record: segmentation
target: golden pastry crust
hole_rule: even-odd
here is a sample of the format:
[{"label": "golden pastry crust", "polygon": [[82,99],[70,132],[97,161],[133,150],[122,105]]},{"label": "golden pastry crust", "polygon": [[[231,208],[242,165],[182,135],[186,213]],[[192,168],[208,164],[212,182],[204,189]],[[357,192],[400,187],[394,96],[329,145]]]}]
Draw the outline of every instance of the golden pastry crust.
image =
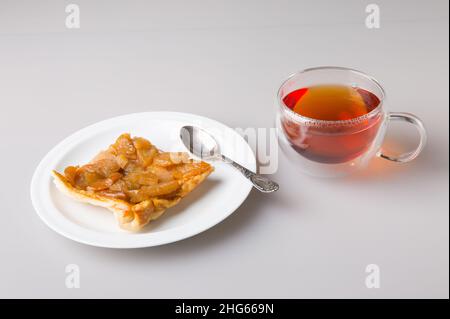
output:
[{"label": "golden pastry crust", "polygon": [[[127,158],[117,151],[117,145],[125,140],[134,142],[128,134],[124,134],[106,151],[102,151],[89,163],[80,167],[67,167],[64,175],[52,170],[55,184],[60,191],[72,198],[79,201],[106,208],[113,212],[121,228],[134,232],[138,231],[151,221],[160,217],[166,209],[175,205],[207,178],[214,168],[205,162],[195,162],[187,157],[186,153],[165,153],[158,150],[151,152],[156,147],[150,146],[146,149],[146,154],[152,154],[145,157],[139,156],[139,148],[136,156],[127,148]],[[95,180],[86,183],[86,176],[90,178],[93,170],[94,166],[97,173]],[[128,194],[121,198],[115,197],[117,185],[121,185],[120,194]],[[139,143],[146,142],[152,145],[147,141],[138,137]],[[105,159],[114,161],[104,164]],[[113,162],[114,170],[110,170]],[[175,154],[170,157],[166,154]],[[83,173],[91,175],[82,176]],[[112,188],[114,192],[108,193]],[[116,162],[120,163],[116,168]],[[127,187],[133,187],[132,191]],[[119,166],[126,162],[126,165]],[[79,175],[74,175],[77,171]]]}]

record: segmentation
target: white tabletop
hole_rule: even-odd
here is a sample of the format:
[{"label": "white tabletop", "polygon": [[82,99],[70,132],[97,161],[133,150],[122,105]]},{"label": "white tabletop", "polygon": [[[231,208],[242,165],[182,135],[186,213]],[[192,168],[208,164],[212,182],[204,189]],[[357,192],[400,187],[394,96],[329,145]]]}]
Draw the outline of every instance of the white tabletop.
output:
[{"label": "white tabletop", "polygon": [[[2,217],[0,236],[0,297],[133,297],[144,298],[211,297],[338,298],[449,297],[449,291],[449,124],[448,1],[376,1],[382,12],[380,29],[368,29],[365,24],[367,1],[269,1],[105,1],[77,0],[80,10],[80,29],[67,29],[64,1],[0,1],[0,85],[2,182],[0,186]],[[328,180],[305,176],[280,153],[277,172],[273,176],[281,185],[280,191],[269,196],[253,191],[243,205],[224,222],[197,236],[174,244],[146,249],[118,250],[95,248],[73,242],[53,232],[36,215],[29,199],[29,185],[32,173],[40,160],[55,144],[76,130],[103,119],[127,113],[160,110],[196,113],[218,120],[234,128],[267,128],[273,126],[275,92],[284,78],[295,70],[322,65],[336,65],[356,68],[372,74],[384,85],[389,97],[388,109],[414,113],[423,119],[428,129],[429,142],[423,154],[413,163],[402,165],[375,159],[368,169],[348,178]],[[76,263],[80,270],[80,289],[67,289],[65,266]],[[365,282],[369,263],[378,265],[380,272],[380,289],[367,289]],[[394,137],[411,146],[416,136],[408,132]]]}]

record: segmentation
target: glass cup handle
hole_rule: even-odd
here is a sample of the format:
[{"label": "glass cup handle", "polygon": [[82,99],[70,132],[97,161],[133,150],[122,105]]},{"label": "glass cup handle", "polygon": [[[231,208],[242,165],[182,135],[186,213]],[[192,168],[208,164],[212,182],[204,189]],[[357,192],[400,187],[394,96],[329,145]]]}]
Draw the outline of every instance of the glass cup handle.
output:
[{"label": "glass cup handle", "polygon": [[414,125],[418,130],[420,135],[420,139],[419,143],[417,147],[414,151],[407,153],[401,155],[397,157],[384,154],[381,150],[376,154],[380,157],[391,161],[403,163],[409,162],[416,158],[420,153],[423,149],[426,143],[427,137],[426,131],[422,121],[414,115],[409,113],[397,112],[389,112],[388,115],[388,121],[402,121],[407,122]]}]

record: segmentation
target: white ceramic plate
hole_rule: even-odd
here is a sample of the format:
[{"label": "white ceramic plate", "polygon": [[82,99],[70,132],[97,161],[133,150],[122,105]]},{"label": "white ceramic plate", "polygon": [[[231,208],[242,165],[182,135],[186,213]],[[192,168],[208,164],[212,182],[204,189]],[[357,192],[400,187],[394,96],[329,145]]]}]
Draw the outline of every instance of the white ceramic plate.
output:
[{"label": "white ceramic plate", "polygon": [[179,138],[179,130],[184,125],[196,125],[213,134],[217,140],[223,153],[252,170],[256,170],[256,161],[252,150],[243,138],[232,129],[214,120],[191,114],[168,112],[149,112],[122,116],[96,123],[73,134],[54,147],[44,158],[35,171],[31,184],[31,200],[38,214],[45,223],[56,232],[73,240],[86,244],[103,247],[118,248],[132,248],[156,246],[177,241],[197,234],[210,228],[223,220],[239,207],[249,194],[252,186],[241,174],[228,164],[224,163],[214,162],[215,171],[201,185],[174,207],[168,209],[164,215],[149,224],[140,233],[130,233],[120,229],[112,213],[106,209],[74,201],[58,191],[53,183],[51,170],[63,171],[66,166],[86,163],[101,150],[106,148],[122,133],[127,132],[134,136],[141,136],[148,139],[159,148],[166,151],[186,151]]}]

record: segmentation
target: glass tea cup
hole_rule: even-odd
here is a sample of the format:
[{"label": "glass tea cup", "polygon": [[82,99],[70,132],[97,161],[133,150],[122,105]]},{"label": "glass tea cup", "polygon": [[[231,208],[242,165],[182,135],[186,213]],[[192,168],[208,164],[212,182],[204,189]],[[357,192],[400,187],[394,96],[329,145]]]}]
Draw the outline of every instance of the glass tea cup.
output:
[{"label": "glass tea cup", "polygon": [[[420,119],[409,113],[391,112],[385,111],[385,93],[383,88],[374,78],[359,71],[347,68],[337,67],[319,67],[304,70],[292,75],[283,83],[278,91],[277,98],[278,109],[277,113],[276,124],[280,145],[285,154],[305,172],[313,176],[328,177],[333,177],[346,175],[358,169],[364,168],[375,155],[388,160],[403,163],[408,162],[416,158],[425,146],[426,140],[426,132],[423,124]],[[365,100],[373,96],[379,103],[371,110],[361,116],[342,120],[325,120],[307,117],[296,112],[285,104],[285,98],[292,92],[305,88],[310,88],[324,85],[331,86],[351,87],[359,92],[366,92]],[[381,149],[384,137],[390,121],[403,121],[414,125],[420,133],[420,143],[414,151],[397,156],[385,154]],[[328,109],[333,107],[333,101],[329,101]]]}]

